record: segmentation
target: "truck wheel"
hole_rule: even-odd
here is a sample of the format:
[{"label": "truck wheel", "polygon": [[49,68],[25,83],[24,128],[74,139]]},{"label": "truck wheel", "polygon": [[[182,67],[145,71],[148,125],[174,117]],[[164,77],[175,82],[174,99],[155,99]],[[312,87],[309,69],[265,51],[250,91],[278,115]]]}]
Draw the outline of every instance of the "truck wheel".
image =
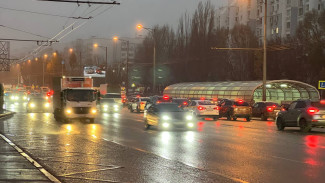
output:
[{"label": "truck wheel", "polygon": [[309,123],[304,119],[300,119],[299,123],[300,129],[300,131],[306,133],[306,132],[310,132],[312,128],[311,124]]},{"label": "truck wheel", "polygon": [[277,118],[276,123],[276,124],[278,131],[283,131],[285,127],[285,124],[282,118]]}]

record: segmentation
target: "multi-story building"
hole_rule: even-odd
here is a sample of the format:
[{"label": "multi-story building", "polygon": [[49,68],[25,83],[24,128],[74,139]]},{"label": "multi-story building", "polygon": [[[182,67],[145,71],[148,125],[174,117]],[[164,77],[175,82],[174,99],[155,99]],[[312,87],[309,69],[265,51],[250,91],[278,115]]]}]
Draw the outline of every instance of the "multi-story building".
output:
[{"label": "multi-story building", "polygon": [[[315,10],[319,11],[324,10],[325,4],[325,0],[267,0],[267,39],[284,38],[294,36],[298,27],[300,21],[302,21],[305,14],[310,11]],[[248,25],[255,31],[256,35],[259,39],[260,44],[262,44],[264,28],[264,11],[265,13],[264,4],[265,0],[229,0],[227,6],[217,9],[216,22],[217,28],[224,28],[231,29],[237,24]]]}]

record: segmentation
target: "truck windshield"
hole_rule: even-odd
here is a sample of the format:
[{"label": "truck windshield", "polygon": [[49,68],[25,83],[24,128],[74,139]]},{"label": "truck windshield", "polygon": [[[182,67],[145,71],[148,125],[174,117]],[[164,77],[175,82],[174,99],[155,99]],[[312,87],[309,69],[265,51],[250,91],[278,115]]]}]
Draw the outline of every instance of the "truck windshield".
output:
[{"label": "truck windshield", "polygon": [[70,101],[94,101],[95,99],[94,91],[92,90],[68,90],[67,93],[67,100]]}]

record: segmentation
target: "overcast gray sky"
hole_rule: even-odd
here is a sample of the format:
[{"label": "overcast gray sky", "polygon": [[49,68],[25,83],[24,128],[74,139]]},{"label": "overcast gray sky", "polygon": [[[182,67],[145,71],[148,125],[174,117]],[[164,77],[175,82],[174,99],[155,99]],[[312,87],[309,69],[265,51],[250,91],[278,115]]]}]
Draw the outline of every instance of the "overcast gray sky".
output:
[{"label": "overcast gray sky", "polygon": [[[29,13],[4,9],[2,8],[9,8],[19,10],[25,10],[65,16],[85,16],[83,17],[95,16],[95,18],[89,21],[84,25],[62,39],[61,41],[65,42],[81,38],[88,38],[92,36],[109,38],[115,35],[129,37],[133,37],[136,31],[135,26],[140,23],[148,27],[158,24],[169,24],[176,27],[180,16],[186,11],[192,13],[196,8],[200,1],[206,2],[208,0],[116,0],[122,4],[108,9],[111,5],[95,5],[89,6],[84,4],[79,6],[73,3],[43,2],[35,0],[0,0],[0,25],[4,25],[13,28],[19,29],[50,38],[54,36],[62,30],[64,25],[67,26],[73,23],[75,20],[66,18],[49,16]],[[16,31],[0,26],[0,38],[36,39],[47,39]],[[16,57],[37,47],[36,43],[31,43],[11,42],[11,53],[12,57]],[[228,0],[210,0],[217,7],[225,4]],[[74,28],[86,21],[82,20],[75,23]],[[96,0],[99,1],[109,1],[107,0]]]}]

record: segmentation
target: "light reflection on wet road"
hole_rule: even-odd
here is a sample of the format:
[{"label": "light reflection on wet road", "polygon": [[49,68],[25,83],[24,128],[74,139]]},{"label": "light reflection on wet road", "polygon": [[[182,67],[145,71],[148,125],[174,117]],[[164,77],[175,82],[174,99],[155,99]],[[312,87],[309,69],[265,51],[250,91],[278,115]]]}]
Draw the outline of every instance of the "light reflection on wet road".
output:
[{"label": "light reflection on wet road", "polygon": [[181,130],[175,131],[169,131],[143,130],[142,114],[130,113],[124,109],[120,114],[101,114],[94,124],[85,122],[75,121],[68,124],[55,122],[51,113],[25,113],[24,105],[7,105],[9,109],[18,112],[15,116],[0,123],[0,131],[29,153],[37,160],[62,180],[66,182],[106,181],[129,182],[235,182],[323,182],[325,178],[324,169],[325,157],[325,130],[319,129],[307,134],[301,134],[297,128],[288,129],[283,132],[277,132],[273,121],[264,122],[254,120],[250,122],[241,121],[233,122],[222,120],[216,121],[199,121],[197,130],[190,131]]}]

